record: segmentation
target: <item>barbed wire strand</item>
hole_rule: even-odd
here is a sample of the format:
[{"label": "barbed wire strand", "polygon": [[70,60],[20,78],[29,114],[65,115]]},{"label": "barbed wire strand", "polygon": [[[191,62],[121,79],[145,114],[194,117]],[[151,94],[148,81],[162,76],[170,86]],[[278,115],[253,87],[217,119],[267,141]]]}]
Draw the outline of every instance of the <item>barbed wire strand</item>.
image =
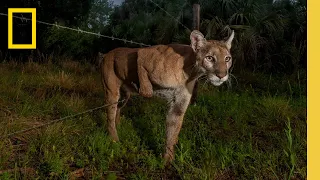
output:
[{"label": "barbed wire strand", "polygon": [[[185,6],[188,4],[187,0],[185,0],[183,6],[182,4],[181,9],[179,13],[179,14],[176,19],[180,18],[181,14],[183,19],[183,13]],[[189,31],[191,30],[189,29],[188,29]]]},{"label": "barbed wire strand", "polygon": [[151,2],[163,11],[169,16],[172,18],[186,29],[191,32],[191,30],[179,21],[176,19],[178,18],[176,18],[164,9],[161,7],[160,6],[160,5],[156,3],[152,0],[148,0]]},{"label": "barbed wire strand", "polygon": [[5,135],[0,138],[1,139],[10,137],[14,135],[23,133],[36,129],[49,125],[62,121],[68,119],[85,114],[91,112],[101,109],[105,107],[107,107],[115,104],[124,102],[126,100],[124,99],[120,101],[118,101],[116,102],[111,104],[107,104],[94,108],[84,111],[83,112],[68,116],[67,116],[57,119],[50,121],[47,123],[40,125],[25,129],[11,133]]},{"label": "barbed wire strand", "polygon": [[[38,20],[36,20],[36,22],[42,24],[50,26],[54,26],[58,28],[66,29],[78,32],[79,33],[84,33],[94,35],[101,37],[108,38],[113,40],[117,40],[122,41],[126,43],[129,43],[138,45],[148,47],[152,46],[151,45],[138,42],[121,38],[113,37],[114,36],[109,36],[98,33],[83,30],[79,28],[77,28],[77,29],[69,27],[58,25],[56,21],[55,24],[50,23]],[[23,20],[28,21],[32,21],[32,19],[23,17],[15,16],[13,15],[12,17]],[[8,14],[2,13],[0,13],[0,15],[4,16],[8,16]]]}]

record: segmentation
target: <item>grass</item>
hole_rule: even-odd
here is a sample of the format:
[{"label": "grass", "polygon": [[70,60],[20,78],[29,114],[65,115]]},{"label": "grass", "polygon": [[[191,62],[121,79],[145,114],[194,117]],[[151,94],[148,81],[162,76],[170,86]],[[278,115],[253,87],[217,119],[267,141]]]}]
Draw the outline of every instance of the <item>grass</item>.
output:
[{"label": "grass", "polygon": [[[237,79],[230,90],[227,86],[215,87],[201,83],[197,105],[188,108],[176,148],[176,158],[171,169],[163,168],[161,156],[165,138],[165,125],[164,120],[166,111],[165,102],[158,99],[144,99],[140,97],[133,97],[122,112],[121,123],[118,127],[120,142],[116,144],[110,140],[104,128],[106,116],[103,110],[98,111],[75,117],[31,131],[0,140],[0,179],[71,179],[83,177],[90,179],[218,179],[306,179],[306,79],[301,72],[299,76],[281,77],[274,75],[253,74],[248,72],[236,75]],[[60,64],[38,64],[33,62],[22,64],[12,61],[0,64],[0,131],[0,136],[37,125],[41,125],[55,119],[84,111],[104,104],[99,74],[87,65],[74,62],[64,62]]]}]

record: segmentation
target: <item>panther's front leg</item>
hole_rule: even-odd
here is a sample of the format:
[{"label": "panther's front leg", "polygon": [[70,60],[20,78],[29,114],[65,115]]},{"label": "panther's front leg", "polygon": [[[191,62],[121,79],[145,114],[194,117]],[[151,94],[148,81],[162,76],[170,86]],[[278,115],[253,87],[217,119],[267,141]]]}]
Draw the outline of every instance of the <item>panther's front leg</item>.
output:
[{"label": "panther's front leg", "polygon": [[147,70],[141,65],[139,64],[139,60],[138,63],[138,75],[140,87],[139,88],[139,94],[144,97],[152,97],[153,93],[153,88],[151,83],[149,79]]},{"label": "panther's front leg", "polygon": [[181,91],[180,91],[174,95],[173,101],[171,103],[168,112],[166,120],[166,145],[164,157],[165,163],[167,164],[173,161],[174,157],[174,147],[175,145],[178,141],[178,137],[180,130],[182,126],[184,116],[190,101],[191,95],[186,89]]}]

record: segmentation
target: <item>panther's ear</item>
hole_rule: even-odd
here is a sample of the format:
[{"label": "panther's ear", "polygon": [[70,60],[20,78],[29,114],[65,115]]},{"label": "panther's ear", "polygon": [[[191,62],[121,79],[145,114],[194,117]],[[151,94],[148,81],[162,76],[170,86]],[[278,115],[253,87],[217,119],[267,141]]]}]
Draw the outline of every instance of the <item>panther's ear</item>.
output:
[{"label": "panther's ear", "polygon": [[191,35],[190,33],[191,46],[194,51],[195,52],[196,52],[202,47],[205,45],[206,39],[205,39],[203,34],[199,31],[197,30],[193,30],[195,31],[192,31]]},{"label": "panther's ear", "polygon": [[232,45],[232,42],[234,38],[234,30],[232,30],[232,32],[230,36],[226,42],[225,40],[225,43],[228,49],[230,50]]}]

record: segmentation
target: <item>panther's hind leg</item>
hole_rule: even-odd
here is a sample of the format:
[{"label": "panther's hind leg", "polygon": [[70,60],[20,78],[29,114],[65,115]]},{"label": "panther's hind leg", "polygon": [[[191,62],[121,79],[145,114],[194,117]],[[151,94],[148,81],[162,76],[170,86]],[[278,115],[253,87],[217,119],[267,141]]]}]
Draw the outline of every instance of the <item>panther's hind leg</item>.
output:
[{"label": "panther's hind leg", "polygon": [[106,99],[105,97],[106,104],[108,104],[107,108],[106,106],[107,116],[107,127],[109,134],[112,138],[115,141],[119,141],[119,140],[116,127],[116,120],[117,108],[118,110],[117,106],[120,96],[120,95],[119,91],[106,90],[105,93]]},{"label": "panther's hind leg", "polygon": [[122,86],[121,89],[121,96],[125,97],[124,98],[124,101],[122,105],[123,106],[119,106],[119,103],[118,105],[116,115],[116,125],[120,124],[120,116],[121,110],[127,103],[130,98],[131,93],[129,92],[131,91],[127,90],[125,86]]}]

